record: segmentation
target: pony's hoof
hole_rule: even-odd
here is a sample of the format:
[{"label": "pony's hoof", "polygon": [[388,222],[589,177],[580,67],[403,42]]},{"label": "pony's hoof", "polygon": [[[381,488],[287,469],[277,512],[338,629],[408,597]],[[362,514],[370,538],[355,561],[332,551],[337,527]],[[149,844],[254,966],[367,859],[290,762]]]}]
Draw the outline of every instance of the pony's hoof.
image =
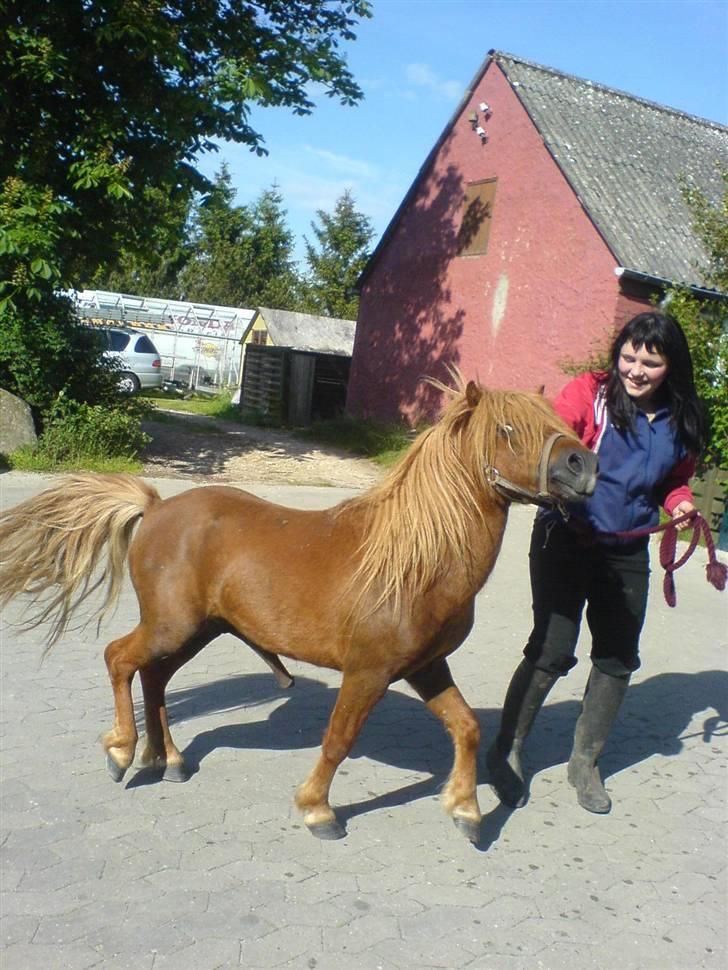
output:
[{"label": "pony's hoof", "polygon": [[121,782],[126,772],[127,768],[121,768],[113,759],[110,754],[107,753],[106,758],[106,764],[107,770],[113,781],[117,783]]},{"label": "pony's hoof", "polygon": [[480,822],[461,816],[453,816],[453,821],[457,829],[473,844],[478,844],[480,837]]},{"label": "pony's hoof", "polygon": [[347,831],[335,820],[326,822],[313,824],[308,826],[310,833],[321,840],[338,840],[345,837]]},{"label": "pony's hoof", "polygon": [[191,773],[184,762],[168,764],[164,770],[162,777],[163,781],[178,783],[183,783],[189,780]]}]

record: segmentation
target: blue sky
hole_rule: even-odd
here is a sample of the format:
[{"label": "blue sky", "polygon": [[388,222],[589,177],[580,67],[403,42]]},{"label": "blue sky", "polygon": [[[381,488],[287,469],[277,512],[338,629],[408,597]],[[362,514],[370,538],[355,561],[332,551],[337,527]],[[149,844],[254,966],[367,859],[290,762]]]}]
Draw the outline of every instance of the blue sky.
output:
[{"label": "blue sky", "polygon": [[280,109],[256,110],[252,123],[264,136],[269,155],[260,159],[241,146],[223,144],[217,154],[202,158],[200,169],[210,177],[227,161],[240,205],[249,202],[276,181],[282,194],[290,226],[296,236],[299,259],[303,254],[303,234],[313,239],[310,224],[319,209],[329,210],[347,187],[356,199],[357,208],[372,219],[378,239],[491,47],[709,119],[728,125],[728,0],[473,0],[373,0],[373,18],[360,24],[357,39],[345,48],[351,70],[366,96],[358,107],[346,108],[322,96],[312,117],[298,118]]}]

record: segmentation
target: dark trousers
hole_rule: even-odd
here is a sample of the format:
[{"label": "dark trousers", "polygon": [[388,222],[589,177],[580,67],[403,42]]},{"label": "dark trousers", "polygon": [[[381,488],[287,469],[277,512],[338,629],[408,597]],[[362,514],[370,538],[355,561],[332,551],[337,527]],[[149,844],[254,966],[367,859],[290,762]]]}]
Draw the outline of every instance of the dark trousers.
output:
[{"label": "dark trousers", "polygon": [[592,637],[591,661],[605,674],[623,678],[639,668],[639,639],[645,615],[649,582],[649,554],[646,538],[622,545],[588,544],[567,526],[560,522],[537,517],[531,537],[530,564],[534,625],[524,652],[525,657],[536,667],[553,674],[564,675],[577,663],[575,653],[582,615],[586,605],[586,618]]}]

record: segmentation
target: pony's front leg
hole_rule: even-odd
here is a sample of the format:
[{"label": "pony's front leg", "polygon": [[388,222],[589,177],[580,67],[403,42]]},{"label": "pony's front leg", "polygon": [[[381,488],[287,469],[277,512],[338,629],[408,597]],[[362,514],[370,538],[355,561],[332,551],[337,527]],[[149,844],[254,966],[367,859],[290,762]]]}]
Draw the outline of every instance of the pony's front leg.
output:
[{"label": "pony's front leg", "polygon": [[138,737],[134,714],[131,686],[134,675],[141,665],[140,658],[145,657],[143,646],[144,636],[139,626],[131,633],[110,643],[105,650],[104,656],[114,696],[115,718],[113,728],[103,736],[102,742],[106,755],[106,766],[114,781],[120,782],[133,760]]},{"label": "pony's front leg", "polygon": [[345,673],[323,741],[321,754],[317,765],[296,793],[296,804],[304,814],[304,821],[313,835],[326,840],[343,838],[346,833],[338,821],[329,803],[329,791],[336,770],[349,753],[370,711],[386,691],[390,678],[381,672],[364,671],[355,673]]},{"label": "pony's front leg", "polygon": [[477,755],[480,742],[480,728],[477,718],[454,683],[447,662],[443,657],[406,680],[426,703],[429,710],[440,719],[450,734],[454,745],[454,760],[451,773],[442,793],[443,804],[457,826],[470,841],[476,843],[480,834],[481,813],[477,798]]}]

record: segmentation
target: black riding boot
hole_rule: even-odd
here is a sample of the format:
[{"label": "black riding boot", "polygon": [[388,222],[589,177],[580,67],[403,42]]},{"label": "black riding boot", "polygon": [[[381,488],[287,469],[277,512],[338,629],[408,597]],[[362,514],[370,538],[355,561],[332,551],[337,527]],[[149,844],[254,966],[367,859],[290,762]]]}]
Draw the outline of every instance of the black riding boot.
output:
[{"label": "black riding boot", "polygon": [[571,785],[576,788],[579,804],[589,812],[603,814],[610,812],[612,803],[603,785],[596,763],[603,749],[624,697],[630,678],[609,676],[593,666],[587,684],[582,705],[582,710],[576,725],[573,750],[568,764],[568,779]]},{"label": "black riding boot", "polygon": [[538,669],[524,658],[515,671],[506,694],[499,733],[488,752],[486,760],[490,775],[490,782],[501,802],[513,808],[521,807],[526,803],[527,793],[520,756],[523,744],[539,711],[558,676]]}]

